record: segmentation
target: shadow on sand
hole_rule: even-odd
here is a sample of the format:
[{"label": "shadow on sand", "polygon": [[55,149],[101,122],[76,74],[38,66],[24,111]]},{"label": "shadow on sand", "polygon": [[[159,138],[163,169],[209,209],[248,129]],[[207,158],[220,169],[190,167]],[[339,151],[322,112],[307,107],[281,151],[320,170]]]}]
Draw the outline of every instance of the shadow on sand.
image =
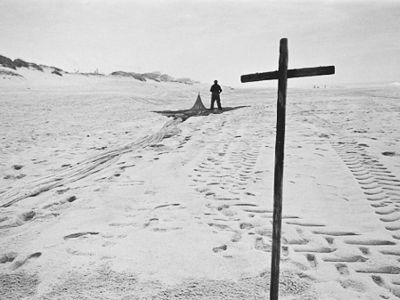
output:
[{"label": "shadow on sand", "polygon": [[177,110],[173,111],[171,110],[157,111],[153,111],[153,112],[162,114],[163,115],[168,117],[172,117],[174,119],[181,119],[182,121],[183,122],[189,118],[195,116],[207,116],[211,114],[220,114],[225,112],[234,110],[242,108],[249,107],[249,106],[226,107],[225,106],[222,110],[216,109],[210,110],[212,109],[207,109],[204,105],[201,100],[200,95],[198,95],[198,96],[195,103],[191,109],[181,110]]},{"label": "shadow on sand", "polygon": [[179,110],[173,111],[169,110],[161,111],[153,111],[153,112],[162,114],[163,115],[168,117],[172,117],[174,119],[181,118],[183,122],[184,121],[191,117],[196,116],[207,116],[211,114],[220,114],[225,112],[234,110],[242,108],[249,107],[250,106],[239,106],[235,107],[225,107],[221,110],[216,109],[212,110],[211,109],[197,110],[188,109],[186,110]]}]

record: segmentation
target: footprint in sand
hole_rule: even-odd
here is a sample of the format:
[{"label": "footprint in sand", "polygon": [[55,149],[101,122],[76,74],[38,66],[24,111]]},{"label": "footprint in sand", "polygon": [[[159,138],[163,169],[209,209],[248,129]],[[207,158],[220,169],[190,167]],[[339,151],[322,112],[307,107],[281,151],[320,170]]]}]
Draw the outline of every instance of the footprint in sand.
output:
[{"label": "footprint in sand", "polygon": [[67,248],[66,251],[68,253],[75,256],[94,256],[94,253],[92,252],[85,252],[70,248]]},{"label": "footprint in sand", "polygon": [[236,211],[235,213],[232,209],[230,209],[229,205],[223,205],[221,206],[220,206],[216,209],[219,211],[225,216],[227,216],[227,217],[236,215]]},{"label": "footprint in sand", "polygon": [[216,253],[224,251],[228,250],[227,249],[227,245],[223,245],[221,246],[215,247],[211,250]]},{"label": "footprint in sand", "polygon": [[347,266],[345,264],[339,263],[335,265],[336,268],[340,275],[349,275],[350,273]]},{"label": "footprint in sand", "polygon": [[388,151],[384,151],[386,152],[382,152],[382,155],[386,156],[390,156],[388,157],[392,156],[396,156],[396,152]]},{"label": "footprint in sand", "polygon": [[370,254],[370,252],[369,248],[365,247],[360,247],[359,250],[360,250],[362,254],[366,255]]},{"label": "footprint in sand", "polygon": [[270,245],[264,241],[265,240],[261,237],[256,237],[254,247],[257,251],[258,250],[265,252],[271,252],[271,245]]},{"label": "footprint in sand", "polygon": [[242,224],[241,222],[239,226],[240,228],[241,229],[246,230],[251,229],[255,226],[254,225],[250,223],[244,222]]},{"label": "footprint in sand", "polygon": [[9,252],[7,253],[6,253],[0,256],[0,263],[2,264],[10,262],[13,262],[15,258],[16,258],[18,254],[15,252]]},{"label": "footprint in sand", "polygon": [[357,292],[365,292],[365,285],[361,282],[350,279],[344,279],[346,280],[341,280],[339,281],[341,286],[345,289],[348,289]]},{"label": "footprint in sand", "polygon": [[144,227],[145,228],[146,228],[152,224],[154,224],[158,223],[159,219],[157,218],[151,218],[143,225]]},{"label": "footprint in sand", "polygon": [[3,177],[3,179],[21,179],[27,176],[25,175],[27,174],[20,173],[20,174],[13,176],[15,175],[12,175],[8,174]]},{"label": "footprint in sand", "polygon": [[381,287],[383,287],[385,283],[384,282],[384,281],[381,276],[377,275],[371,275],[371,279],[372,279],[374,283]]},{"label": "footprint in sand", "polygon": [[12,219],[12,220],[6,217],[1,220],[1,222],[4,222],[8,220],[5,225],[0,225],[0,229],[4,229],[12,227],[17,227],[22,225],[29,221],[34,220],[32,219],[36,216],[36,212],[32,210],[23,213]]},{"label": "footprint in sand", "polygon": [[334,242],[334,238],[330,237],[325,237],[325,239],[329,245],[333,245]]},{"label": "footprint in sand", "polygon": [[317,266],[317,262],[316,258],[314,254],[307,253],[306,256],[306,258],[312,268],[316,268]]},{"label": "footprint in sand", "polygon": [[22,266],[30,260],[34,258],[37,258],[41,256],[43,254],[40,252],[35,252],[35,253],[28,255],[25,259],[21,260],[15,261],[11,267],[12,270],[16,270],[16,269],[21,267]]},{"label": "footprint in sand", "polygon": [[210,227],[214,227],[221,230],[233,231],[233,230],[230,226],[223,224],[213,223],[209,223],[208,224]]},{"label": "footprint in sand", "polygon": [[282,247],[282,256],[284,257],[288,257],[289,255],[289,247],[285,245],[283,246]]},{"label": "footprint in sand", "polygon": [[67,198],[66,201],[71,203],[75,201],[76,199],[77,201],[77,197],[75,196],[71,196]]},{"label": "footprint in sand", "polygon": [[240,232],[235,232],[232,238],[231,237],[231,242],[239,242],[241,240],[242,236]]},{"label": "footprint in sand", "polygon": [[31,211],[29,211],[21,214],[20,217],[22,220],[26,222],[27,221],[29,221],[33,219],[33,218],[36,214],[33,210]]}]

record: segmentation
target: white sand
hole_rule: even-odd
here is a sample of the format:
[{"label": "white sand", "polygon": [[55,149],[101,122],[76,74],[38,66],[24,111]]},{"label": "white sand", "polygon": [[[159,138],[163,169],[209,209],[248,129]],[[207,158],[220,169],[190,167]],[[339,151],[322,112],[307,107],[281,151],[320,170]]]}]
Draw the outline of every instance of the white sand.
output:
[{"label": "white sand", "polygon": [[[216,114],[192,117],[182,123],[152,111],[190,109],[200,91],[205,105],[209,106],[208,85],[188,85],[165,83],[138,82],[131,79],[74,75],[57,76],[19,69],[24,78],[0,79],[0,126],[1,146],[0,175],[0,299],[264,299],[268,293],[271,241],[272,193],[276,91],[232,90],[225,88],[221,98],[224,107],[248,106]],[[348,89],[288,90],[286,154],[284,184],[281,291],[281,299],[398,299],[400,295],[400,123],[399,86]]]}]

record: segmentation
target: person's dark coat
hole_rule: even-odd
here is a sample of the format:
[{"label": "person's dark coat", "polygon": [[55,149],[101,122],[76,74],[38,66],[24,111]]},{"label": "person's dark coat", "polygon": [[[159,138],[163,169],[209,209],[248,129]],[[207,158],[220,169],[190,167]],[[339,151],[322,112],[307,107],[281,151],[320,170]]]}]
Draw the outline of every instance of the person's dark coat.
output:
[{"label": "person's dark coat", "polygon": [[210,92],[213,94],[217,94],[219,95],[222,91],[221,86],[216,83],[212,85],[210,89]]}]

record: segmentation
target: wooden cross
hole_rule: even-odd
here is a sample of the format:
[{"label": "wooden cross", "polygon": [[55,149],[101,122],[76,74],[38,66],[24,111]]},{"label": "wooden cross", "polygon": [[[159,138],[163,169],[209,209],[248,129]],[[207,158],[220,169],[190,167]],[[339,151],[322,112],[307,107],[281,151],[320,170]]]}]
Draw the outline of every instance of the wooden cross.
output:
[{"label": "wooden cross", "polygon": [[241,82],[248,82],[257,81],[278,79],[277,119],[276,128],[275,158],[274,181],[274,200],[273,223],[273,236],[272,247],[271,270],[270,299],[277,300],[279,293],[279,267],[280,259],[281,237],[282,209],[282,184],[284,164],[285,121],[286,113],[286,102],[287,78],[327,75],[335,74],[335,66],[316,67],[312,68],[292,69],[288,70],[288,43],[286,38],[281,38],[280,43],[279,68],[278,71],[250,74],[241,76]]}]

